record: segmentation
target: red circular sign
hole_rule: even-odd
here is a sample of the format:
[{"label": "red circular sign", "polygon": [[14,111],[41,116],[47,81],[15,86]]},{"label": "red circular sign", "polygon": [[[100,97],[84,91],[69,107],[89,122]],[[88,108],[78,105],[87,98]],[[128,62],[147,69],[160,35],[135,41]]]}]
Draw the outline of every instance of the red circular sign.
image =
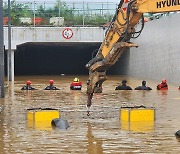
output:
[{"label": "red circular sign", "polygon": [[62,33],[63,37],[66,39],[71,39],[73,35],[73,33],[72,29],[68,28],[65,28]]}]

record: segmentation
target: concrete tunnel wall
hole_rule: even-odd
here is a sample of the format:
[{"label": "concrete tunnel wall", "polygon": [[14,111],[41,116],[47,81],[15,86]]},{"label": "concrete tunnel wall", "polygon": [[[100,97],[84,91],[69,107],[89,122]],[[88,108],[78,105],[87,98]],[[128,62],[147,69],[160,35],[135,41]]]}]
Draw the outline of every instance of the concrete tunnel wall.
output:
[{"label": "concrete tunnel wall", "polygon": [[180,13],[176,13],[169,16],[163,17],[159,19],[147,22],[142,33],[139,38],[130,40],[136,43],[140,46],[137,48],[131,48],[130,53],[128,57],[126,57],[129,61],[127,70],[127,74],[131,76],[139,77],[145,79],[149,79],[159,81],[161,81],[162,78],[166,78],[168,82],[175,83],[180,83],[180,69],[179,65],[180,55]]},{"label": "concrete tunnel wall", "polygon": [[[92,52],[100,47],[101,43],[67,43],[63,42],[65,43],[28,43],[18,46],[18,47],[15,53],[15,75],[58,75],[62,74],[71,75],[88,75],[88,70],[85,66],[87,62],[91,59],[92,53]],[[124,63],[127,63],[126,58],[121,58],[124,60],[120,60],[113,66],[108,70],[107,74],[125,74]],[[97,52],[95,52],[94,57],[96,53]],[[125,55],[122,56],[126,57]]]}]

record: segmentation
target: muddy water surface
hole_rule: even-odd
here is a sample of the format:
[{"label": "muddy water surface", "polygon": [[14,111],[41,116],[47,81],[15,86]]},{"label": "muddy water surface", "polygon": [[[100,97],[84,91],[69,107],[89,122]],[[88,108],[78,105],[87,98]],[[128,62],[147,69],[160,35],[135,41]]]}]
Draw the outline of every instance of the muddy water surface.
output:
[{"label": "muddy water surface", "polygon": [[[83,83],[82,91],[70,91],[69,88],[73,76],[29,76],[27,77],[16,77],[14,84],[10,84],[6,91],[6,95],[4,99],[0,99],[0,106],[2,106],[4,110],[0,115],[0,154],[13,153],[34,153],[38,154],[51,153],[57,153],[94,154],[113,153],[113,154],[126,152],[143,153],[180,153],[180,144],[174,135],[176,131],[180,129],[180,91],[176,88],[179,86],[169,85],[169,91],[157,91],[156,88],[157,82],[147,81],[147,85],[154,89],[151,91],[114,91],[116,85],[126,77],[118,76],[110,76],[103,86],[103,94],[95,94],[93,98],[93,105],[91,109],[91,115],[87,118],[86,111],[86,84],[87,76],[79,76]],[[68,120],[70,127],[68,130],[41,129],[31,128],[28,127],[26,117],[27,113],[26,109],[39,107],[44,108],[59,108],[62,117]],[[154,124],[145,128],[132,129],[132,128],[124,126],[120,121],[120,107],[126,105],[143,105],[150,107],[155,107],[156,111],[156,119]],[[43,89],[48,83],[49,79],[54,79],[55,85],[61,90],[55,91],[44,91]],[[20,89],[29,78],[32,82],[32,86],[38,89],[34,91],[21,91]],[[126,78],[129,84],[133,89],[137,86],[141,84],[141,80],[133,78]]]}]

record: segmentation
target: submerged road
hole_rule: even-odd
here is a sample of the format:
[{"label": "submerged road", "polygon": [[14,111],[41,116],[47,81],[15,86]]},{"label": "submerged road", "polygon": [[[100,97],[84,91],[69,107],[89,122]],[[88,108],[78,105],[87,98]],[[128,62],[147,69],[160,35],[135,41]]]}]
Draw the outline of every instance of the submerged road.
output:
[{"label": "submerged road", "polygon": [[[175,132],[180,129],[179,119],[180,115],[179,108],[180,92],[177,88],[178,86],[169,85],[169,91],[157,91],[155,88],[158,83],[147,80],[147,85],[154,89],[151,91],[114,91],[115,87],[120,83],[122,79],[126,79],[129,85],[134,89],[135,87],[140,85],[142,80],[125,76],[110,76],[103,86],[103,94],[95,94],[93,98],[93,104],[90,117],[87,117],[86,112],[86,102],[87,98],[86,93],[86,81],[89,76],[78,76],[83,84],[82,91],[69,91],[69,85],[75,76],[15,76],[15,84],[10,87],[6,90],[6,95],[5,99],[0,99],[0,106],[3,106],[3,111],[0,115],[0,149],[1,153],[64,153],[62,154],[75,153],[80,154],[84,153],[93,154],[134,152],[135,153],[178,153],[180,150],[179,142],[175,138]],[[68,120],[70,127],[65,131],[48,129],[44,127],[30,127],[26,119],[26,109],[35,108],[59,108],[61,111],[61,117]],[[156,118],[155,122],[147,127],[125,127],[120,121],[119,112],[121,105],[143,105],[150,107],[155,107],[156,111]],[[38,89],[38,90],[28,92],[19,90],[29,78],[32,82],[32,86]],[[48,83],[49,79],[54,79],[55,85],[61,90],[57,91],[44,91],[43,89]]]}]

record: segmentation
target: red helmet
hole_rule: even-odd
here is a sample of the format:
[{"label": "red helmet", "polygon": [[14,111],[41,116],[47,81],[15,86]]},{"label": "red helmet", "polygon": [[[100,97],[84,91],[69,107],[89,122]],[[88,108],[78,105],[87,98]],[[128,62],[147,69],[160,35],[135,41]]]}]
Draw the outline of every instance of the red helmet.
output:
[{"label": "red helmet", "polygon": [[27,80],[26,83],[27,85],[31,85],[31,81],[29,80]]},{"label": "red helmet", "polygon": [[54,80],[49,80],[49,82],[51,85],[54,84]]},{"label": "red helmet", "polygon": [[162,83],[166,83],[166,79],[162,79]]}]

